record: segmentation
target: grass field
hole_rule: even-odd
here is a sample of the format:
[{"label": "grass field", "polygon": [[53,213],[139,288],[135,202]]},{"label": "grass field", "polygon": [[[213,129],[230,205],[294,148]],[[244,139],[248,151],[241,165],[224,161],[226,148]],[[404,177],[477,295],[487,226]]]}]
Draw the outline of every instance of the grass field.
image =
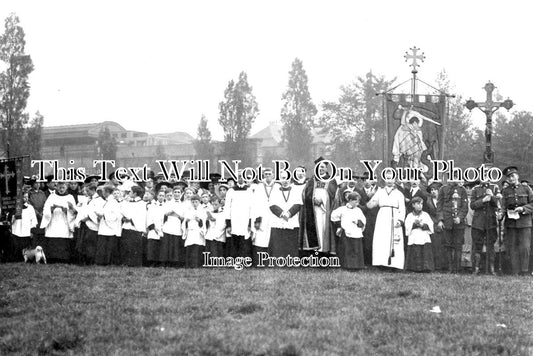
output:
[{"label": "grass field", "polygon": [[[48,265],[2,264],[0,268],[0,354],[63,354],[132,355],[136,354],[257,355],[318,355],[347,354],[417,355],[462,354],[485,355],[533,355],[533,279],[526,277],[499,277],[460,275],[393,273],[377,271],[347,272],[335,269],[324,270],[296,269],[249,269],[238,272],[231,269],[201,269],[195,270],[150,268],[82,267],[71,265]],[[435,306],[440,306],[441,314],[429,312]]]}]

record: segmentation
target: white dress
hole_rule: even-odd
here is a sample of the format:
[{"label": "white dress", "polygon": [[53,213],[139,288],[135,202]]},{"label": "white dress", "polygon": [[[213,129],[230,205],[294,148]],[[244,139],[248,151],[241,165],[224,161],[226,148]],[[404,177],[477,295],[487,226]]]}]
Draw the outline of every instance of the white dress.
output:
[{"label": "white dress", "polygon": [[[380,208],[377,215],[376,220],[373,238],[372,262],[374,266],[385,266],[400,269],[404,269],[405,257],[402,226],[395,227],[397,221],[403,222],[405,218],[405,205],[404,196],[400,191],[395,188],[384,187],[379,189],[370,200],[369,205],[377,204]],[[393,254],[390,265],[388,260],[392,253]]]}]

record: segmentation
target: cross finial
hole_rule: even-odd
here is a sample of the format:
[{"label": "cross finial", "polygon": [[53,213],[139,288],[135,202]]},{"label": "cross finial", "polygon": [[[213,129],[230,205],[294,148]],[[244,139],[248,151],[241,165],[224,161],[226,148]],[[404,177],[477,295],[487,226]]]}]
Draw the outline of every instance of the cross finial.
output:
[{"label": "cross finial", "polygon": [[421,49],[416,47],[410,48],[412,54],[410,54],[406,51],[405,56],[404,54],[405,61],[412,60],[412,64],[408,64],[413,67],[413,71],[416,72],[418,67],[421,65],[416,61],[420,60],[420,62],[424,62],[425,56],[423,52],[421,54],[417,54],[417,52]]}]

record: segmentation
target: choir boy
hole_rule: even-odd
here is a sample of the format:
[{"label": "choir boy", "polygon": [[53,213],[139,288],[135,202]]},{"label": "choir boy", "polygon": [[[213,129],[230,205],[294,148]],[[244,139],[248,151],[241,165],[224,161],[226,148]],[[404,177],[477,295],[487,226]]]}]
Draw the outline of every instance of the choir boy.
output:
[{"label": "choir boy", "polygon": [[251,241],[250,237],[251,231],[251,210],[253,203],[253,194],[252,190],[245,181],[243,176],[242,169],[238,173],[238,180],[234,187],[230,189],[227,193],[224,207],[224,211],[226,216],[226,227],[227,233],[232,235],[226,239],[226,255],[233,258],[240,257],[251,257]]},{"label": "choir boy", "polygon": [[203,263],[203,253],[205,249],[205,235],[206,213],[200,205],[200,197],[194,194],[191,198],[191,205],[185,212],[185,233],[183,237],[185,239],[186,257],[186,268],[194,268],[201,267]]},{"label": "choir boy", "polygon": [[74,226],[74,222],[76,214],[75,202],[73,196],[67,193],[67,186],[65,182],[61,182],[57,184],[57,188],[54,194],[50,194],[43,209],[43,218],[41,222],[41,228],[45,228],[45,236],[47,239],[47,245],[44,247],[49,261],[56,261],[69,262],[71,257]]},{"label": "choir boy", "polygon": [[412,212],[407,215],[405,222],[406,235],[408,238],[408,244],[406,256],[406,270],[418,272],[429,272],[434,270],[434,266],[433,251],[431,243],[431,235],[433,232],[433,221],[427,212],[423,211],[423,200],[420,196],[415,196],[410,200],[412,207]]},{"label": "choir boy", "polygon": [[165,215],[165,202],[166,196],[164,192],[160,191],[158,194],[156,202],[148,207],[147,220],[148,231],[147,238],[147,247],[146,258],[151,267],[156,265],[160,262],[160,251],[161,239],[163,236],[163,227]]},{"label": "choir boy", "polygon": [[102,192],[105,202],[100,210],[96,211],[96,215],[98,216],[100,222],[98,228],[98,236],[96,249],[95,262],[96,264],[101,265],[118,264],[120,262],[119,247],[119,239],[122,227],[122,217],[120,203],[114,198],[113,194],[115,187],[109,184],[104,186]]},{"label": "choir boy", "polygon": [[208,229],[206,236],[206,251],[210,253],[210,257],[224,257],[224,247],[226,239],[225,226],[225,218],[220,200],[215,194],[211,198],[211,204],[213,207],[213,211],[207,211]]},{"label": "choir boy", "polygon": [[299,212],[302,205],[302,195],[300,195],[298,190],[294,189],[289,180],[287,174],[282,174],[281,181],[281,186],[274,188],[270,201],[270,210],[273,215],[270,220],[271,230],[268,251],[271,257],[299,257]]},{"label": "choir boy", "polygon": [[142,199],[144,192],[143,188],[136,186],[132,186],[129,195],[129,201],[124,203],[122,207],[123,222],[122,229],[122,233],[120,241],[120,247],[121,263],[125,265],[133,267],[142,265],[143,257],[143,236],[146,232],[147,209],[146,204]]},{"label": "choir boy", "polygon": [[336,228],[336,233],[339,237],[337,249],[337,254],[340,264],[343,269],[354,270],[364,268],[364,250],[362,241],[364,228],[366,223],[366,219],[362,211],[358,206],[361,199],[360,193],[352,192],[347,195],[347,205],[341,206],[333,211],[331,215],[331,220],[334,224]]},{"label": "choir boy", "polygon": [[165,212],[164,223],[162,228],[163,234],[161,238],[160,255],[160,262],[167,265],[172,265],[183,266],[185,262],[185,250],[184,243],[182,238],[183,234],[182,223],[183,225],[184,207],[184,203],[181,201],[182,197],[182,188],[176,185],[173,190],[173,200],[165,202]]},{"label": "choir boy", "polygon": [[12,230],[12,240],[13,254],[15,258],[15,261],[22,261],[22,250],[25,248],[30,248],[32,244],[31,241],[31,230],[37,226],[38,222],[34,209],[28,202],[29,196],[27,192],[23,196],[24,202],[21,214],[21,216],[13,215]]}]

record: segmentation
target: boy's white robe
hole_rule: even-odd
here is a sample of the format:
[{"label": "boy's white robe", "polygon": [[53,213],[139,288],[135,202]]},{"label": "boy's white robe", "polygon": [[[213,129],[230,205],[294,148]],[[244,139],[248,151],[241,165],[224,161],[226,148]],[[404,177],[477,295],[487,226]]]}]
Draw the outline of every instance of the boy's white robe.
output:
[{"label": "boy's white robe", "polygon": [[232,188],[227,192],[224,210],[226,215],[226,220],[229,220],[231,227],[231,234],[233,235],[244,236],[246,240],[250,237],[247,229],[253,227],[253,221],[250,227],[251,212],[253,201],[253,193],[251,188],[243,189],[238,189],[235,185],[236,189]]},{"label": "boy's white robe", "polygon": [[270,203],[272,196],[272,194],[278,185],[274,181],[269,186],[266,182],[262,182],[254,186],[252,214],[252,226],[257,219],[260,218],[261,222],[258,230],[255,230],[253,226],[251,227],[254,231],[254,238],[253,245],[264,248],[268,247],[271,233],[271,221],[274,216],[270,209]]},{"label": "boy's white robe", "polygon": [[[74,224],[76,214],[74,210],[69,208],[69,203],[75,206],[75,201],[73,196],[68,194],[62,196],[55,194],[51,194],[46,201],[43,210],[43,218],[41,222],[41,228],[45,228],[45,237],[60,238],[73,238]],[[51,207],[54,205],[58,206],[52,212]],[[66,213],[62,208],[66,208]]]}]

